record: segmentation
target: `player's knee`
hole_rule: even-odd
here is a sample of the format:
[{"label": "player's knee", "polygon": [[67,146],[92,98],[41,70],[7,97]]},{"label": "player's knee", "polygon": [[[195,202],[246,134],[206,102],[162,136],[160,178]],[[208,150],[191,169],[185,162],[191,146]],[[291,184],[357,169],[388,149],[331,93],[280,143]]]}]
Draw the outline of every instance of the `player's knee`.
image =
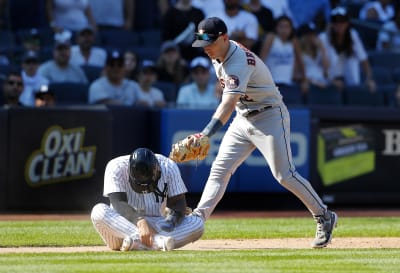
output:
[{"label": "player's knee", "polygon": [[280,173],[281,174],[276,174],[274,175],[275,179],[279,182],[278,183],[285,187],[287,187],[291,182],[292,178],[290,174],[284,175]]},{"label": "player's knee", "polygon": [[296,177],[296,172],[292,173],[288,173],[288,174],[283,176],[283,175],[276,177],[276,180],[284,187],[289,190],[296,186],[299,182],[299,181]]},{"label": "player's knee", "polygon": [[106,204],[100,203],[96,205],[95,205],[92,210],[91,213],[91,218],[92,222],[98,222],[103,220],[106,214],[107,209],[109,208]]},{"label": "player's knee", "polygon": [[203,235],[204,231],[204,220],[200,217],[196,216],[192,216],[191,221],[192,219],[193,230],[193,234],[194,236],[193,241],[195,241],[199,239]]}]

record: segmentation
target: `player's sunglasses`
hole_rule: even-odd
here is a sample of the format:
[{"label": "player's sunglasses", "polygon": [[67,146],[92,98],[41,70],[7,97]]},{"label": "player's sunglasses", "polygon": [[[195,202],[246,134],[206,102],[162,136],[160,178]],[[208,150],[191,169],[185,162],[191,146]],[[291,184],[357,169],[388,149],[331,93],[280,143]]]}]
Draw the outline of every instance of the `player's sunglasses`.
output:
[{"label": "player's sunglasses", "polygon": [[217,40],[220,35],[213,34],[201,33],[195,33],[195,39],[197,40],[201,40],[209,42],[213,42]]}]

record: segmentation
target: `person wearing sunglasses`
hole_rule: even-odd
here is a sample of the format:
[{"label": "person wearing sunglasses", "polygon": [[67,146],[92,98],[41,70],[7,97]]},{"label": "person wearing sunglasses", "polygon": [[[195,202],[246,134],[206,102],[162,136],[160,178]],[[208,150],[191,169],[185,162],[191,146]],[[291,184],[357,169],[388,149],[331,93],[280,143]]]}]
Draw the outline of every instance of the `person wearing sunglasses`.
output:
[{"label": "person wearing sunglasses", "polygon": [[290,116],[287,108],[267,66],[256,54],[229,38],[227,26],[219,17],[211,17],[200,22],[192,47],[202,47],[212,61],[216,75],[223,89],[221,102],[217,107],[210,121],[202,131],[198,134],[194,143],[202,141],[202,137],[212,137],[229,119],[235,110],[236,114],[225,133],[219,148],[218,153],[212,165],[209,177],[204,189],[199,203],[193,213],[207,220],[223,196],[232,175],[254,150],[258,149],[265,158],[273,176],[280,184],[299,198],[309,210],[317,223],[316,235],[311,245],[314,248],[321,248],[327,246],[332,238],[332,233],[337,221],[337,214],[329,210],[308,181],[297,172],[292,157],[290,139]]},{"label": "person wearing sunglasses", "polygon": [[24,85],[21,74],[19,71],[12,71],[7,74],[7,75],[3,83],[3,94],[5,102],[4,106],[24,106],[20,103],[19,99],[22,92],[24,88]]}]

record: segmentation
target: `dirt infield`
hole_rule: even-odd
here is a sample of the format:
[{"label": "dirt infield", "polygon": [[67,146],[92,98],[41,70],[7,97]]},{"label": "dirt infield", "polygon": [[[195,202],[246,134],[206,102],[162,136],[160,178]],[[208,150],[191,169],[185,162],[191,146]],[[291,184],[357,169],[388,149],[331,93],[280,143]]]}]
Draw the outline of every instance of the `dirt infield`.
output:
[{"label": "dirt infield", "polygon": [[[200,240],[184,247],[178,250],[214,250],[261,249],[309,249],[312,238],[287,238],[283,239],[257,239],[235,240]],[[400,237],[390,238],[366,238],[334,238],[328,248],[335,248],[339,249],[352,248],[400,248]],[[0,254],[5,253],[36,253],[59,252],[106,252],[110,250],[104,246],[86,247],[30,247],[8,248],[0,248]],[[225,211],[216,213],[211,217],[216,218],[224,218],[265,217],[311,217],[307,211],[282,211],[260,212],[248,212],[250,211],[237,212]],[[37,220],[88,220],[91,218],[86,214],[0,214],[0,221]],[[349,210],[337,211],[339,217],[386,217],[391,216],[400,217],[400,210],[389,210]]]},{"label": "dirt infield", "polygon": [[[271,249],[310,249],[310,245],[312,238],[287,238],[283,239],[257,239],[235,240],[201,240],[187,245],[175,251],[187,250],[204,251],[238,250]],[[331,243],[327,248],[339,249],[362,248],[400,248],[400,238],[334,238]],[[8,248],[0,248],[0,254],[9,253],[55,253],[59,252],[66,253],[93,252],[107,252],[112,251],[104,246],[89,247],[85,246],[83,247],[30,247]]]}]

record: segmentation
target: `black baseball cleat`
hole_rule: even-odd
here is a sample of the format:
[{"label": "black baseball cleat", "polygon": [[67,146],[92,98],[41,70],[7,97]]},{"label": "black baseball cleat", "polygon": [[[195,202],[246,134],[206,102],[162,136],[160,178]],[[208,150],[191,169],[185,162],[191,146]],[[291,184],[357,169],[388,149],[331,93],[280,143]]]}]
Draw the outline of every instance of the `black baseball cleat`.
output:
[{"label": "black baseball cleat", "polygon": [[314,217],[317,222],[317,228],[315,238],[313,242],[312,243],[312,247],[315,248],[322,248],[327,246],[330,242],[332,238],[332,234],[333,230],[337,225],[337,221],[338,217],[337,217],[336,213],[333,212],[328,210],[325,214],[326,215],[316,216]]}]

